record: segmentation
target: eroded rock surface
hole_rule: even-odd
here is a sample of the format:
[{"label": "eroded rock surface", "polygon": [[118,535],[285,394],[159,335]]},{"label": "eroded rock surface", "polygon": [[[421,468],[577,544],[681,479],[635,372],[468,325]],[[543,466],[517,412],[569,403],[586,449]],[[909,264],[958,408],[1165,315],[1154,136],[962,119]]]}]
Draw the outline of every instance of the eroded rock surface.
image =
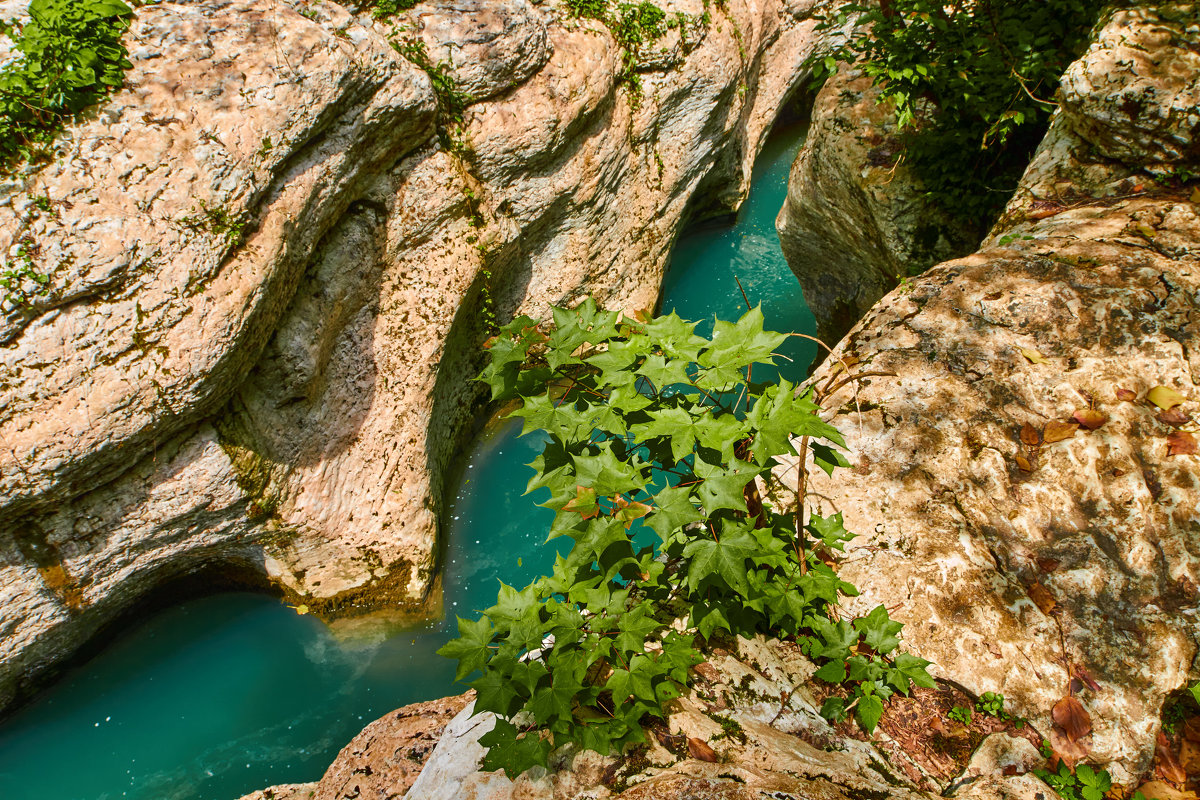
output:
[{"label": "eroded rock surface", "polygon": [[[844,359],[871,376],[848,383],[826,399],[832,421],[847,437],[853,467],[829,479],[813,470],[813,489],[826,511],[841,510],[848,528],[859,533],[842,575],[862,589],[861,609],[882,601],[905,626],[906,646],[937,664],[931,671],[978,694],[995,690],[1044,734],[1054,736],[1051,708],[1072,690],[1090,713],[1094,731],[1084,742],[1093,761],[1109,765],[1115,779],[1127,784],[1149,767],[1164,698],[1196,677],[1198,586],[1200,582],[1200,457],[1172,447],[1172,435],[1195,431],[1200,404],[1200,200],[1190,188],[1156,184],[1137,169],[1150,158],[1164,171],[1196,168],[1196,160],[1171,158],[1161,122],[1180,123],[1177,66],[1193,57],[1200,31],[1176,12],[1185,4],[1161,4],[1112,14],[1096,46],[1067,73],[1064,93],[1076,110],[1059,114],[1001,222],[978,253],[939,266],[884,299],[848,336],[814,378],[819,387],[833,383]],[[1079,119],[1135,85],[1147,105],[1136,121],[1110,113]],[[1146,398],[1151,387],[1168,386],[1186,398],[1167,417]],[[1118,59],[1130,41],[1143,44],[1137,63],[1099,74],[1092,65]],[[1122,163],[1092,144],[1127,142],[1146,157]],[[1071,424],[1075,413],[1091,409],[1103,416],[1096,430]]]},{"label": "eroded rock surface", "polygon": [[926,187],[903,160],[893,105],[879,102],[879,93],[862,71],[844,66],[823,86],[814,103],[809,134],[790,171],[787,199],[775,222],[786,259],[799,280],[816,321],[818,338],[835,344],[877,301],[903,278],[937,263],[970,252],[978,241],[965,226],[932,209],[923,195]]},{"label": "eroded rock surface", "polygon": [[[268,577],[290,597],[327,617],[384,605],[402,610],[425,601],[432,581],[442,474],[471,413],[485,285],[502,317],[591,294],[612,307],[653,307],[671,243],[693,209],[733,208],[745,194],[753,158],[784,100],[795,88],[814,39],[809,2],[732,3],[698,31],[705,5],[699,0],[661,4],[685,21],[643,56],[638,100],[618,79],[623,57],[611,34],[595,21],[571,19],[560,4],[456,2],[418,5],[391,26],[325,2],[296,11],[284,3],[237,0],[223,3],[167,3],[139,7],[127,39],[133,63],[126,86],[68,132],[55,162],[0,187],[0,248],[11,260],[20,246],[50,278],[48,293],[8,299],[0,332],[0,618],[0,705],[153,587],[195,569],[232,564]],[[459,156],[444,149],[431,78],[396,52],[388,37],[411,51],[417,41],[480,101],[467,109]]]}]

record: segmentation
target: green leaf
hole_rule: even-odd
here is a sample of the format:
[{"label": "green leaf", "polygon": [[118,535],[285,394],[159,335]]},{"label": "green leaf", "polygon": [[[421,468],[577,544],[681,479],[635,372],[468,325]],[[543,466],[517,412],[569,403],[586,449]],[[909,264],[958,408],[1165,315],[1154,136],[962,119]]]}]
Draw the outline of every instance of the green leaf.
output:
[{"label": "green leaf", "polygon": [[894,657],[892,667],[888,672],[887,682],[906,695],[910,689],[910,684],[925,688],[936,688],[936,683],[928,673],[926,668],[931,662],[907,653],[900,652]]},{"label": "green leaf", "polygon": [[490,619],[486,616],[481,616],[479,620],[473,622],[459,617],[457,619],[460,637],[450,641],[437,650],[438,655],[459,660],[456,672],[455,681],[461,681],[472,673],[485,667],[491,655],[490,645],[492,641],[494,631]]},{"label": "green leaf", "polygon": [[700,582],[710,576],[719,577],[728,586],[744,596],[749,594],[745,562],[755,552],[756,543],[753,537],[743,529],[726,529],[719,540],[700,538],[691,541],[684,549],[683,556],[691,560],[687,573],[687,585],[692,592],[696,591]]},{"label": "green leaf", "polygon": [[883,714],[883,705],[880,699],[873,694],[859,695],[858,703],[855,707],[855,715],[861,727],[868,733],[873,732]]},{"label": "green leaf", "polygon": [[862,634],[863,640],[866,644],[882,655],[888,654],[898,646],[900,641],[897,635],[903,627],[902,623],[892,621],[884,605],[878,605],[868,615],[854,620],[853,624]]},{"label": "green leaf", "polygon": [[839,684],[846,680],[847,674],[845,663],[841,661],[836,660],[828,662],[814,673],[814,677],[820,680],[830,683]]},{"label": "green leaf", "polygon": [[840,551],[844,550],[844,542],[854,539],[854,534],[847,531],[844,526],[843,516],[840,511],[829,517],[825,517],[815,514],[810,515],[809,521],[806,526],[806,530],[828,547]]},{"label": "green leaf", "polygon": [[703,508],[711,515],[720,508],[743,512],[747,512],[744,491],[745,486],[756,477],[759,471],[754,465],[733,459],[728,466],[710,464],[697,458],[695,467],[696,475],[704,479],[695,489]]},{"label": "green leaf", "polygon": [[592,455],[577,455],[573,457],[578,483],[591,488],[600,496],[609,497],[624,493],[639,491],[645,487],[647,481],[636,462],[622,460],[614,454],[612,441],[600,447],[598,454]]},{"label": "green leaf", "polygon": [[703,520],[703,516],[691,499],[691,490],[686,487],[671,487],[660,490],[653,498],[655,509],[648,516],[646,524],[656,532],[665,543],[672,534],[683,529],[686,525]]},{"label": "green leaf", "polygon": [[494,728],[479,738],[480,744],[488,749],[481,766],[484,771],[503,769],[509,778],[513,779],[534,766],[547,766],[551,743],[541,738],[537,730],[528,733],[520,734],[515,726],[506,720],[497,718]]}]

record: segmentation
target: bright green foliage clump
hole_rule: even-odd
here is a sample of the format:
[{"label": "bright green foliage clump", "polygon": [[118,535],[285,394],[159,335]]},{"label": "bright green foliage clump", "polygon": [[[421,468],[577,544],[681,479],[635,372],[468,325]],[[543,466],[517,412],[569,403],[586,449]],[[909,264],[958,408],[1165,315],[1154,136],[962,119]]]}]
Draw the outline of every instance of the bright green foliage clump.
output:
[{"label": "bright green foliage clump", "polygon": [[839,27],[857,15],[856,27],[846,43],[813,65],[817,77],[833,72],[838,62],[859,63],[895,106],[899,126],[908,132],[904,153],[941,207],[985,229],[1012,193],[1055,108],[1054,97],[1061,74],[1083,48],[1105,0],[975,0],[966,3],[941,0],[884,0],[883,2],[846,2],[824,19],[825,28]]},{"label": "bright green foliage clump", "polygon": [[9,170],[19,161],[28,159],[47,147],[68,119],[97,102],[123,83],[125,70],[132,66],[120,38],[129,26],[132,9],[118,0],[32,0],[28,9],[30,18],[23,22],[0,22],[0,32],[12,38],[15,57],[0,68],[0,171]]},{"label": "bright green foliage clump", "polygon": [[[1112,787],[1111,775],[1104,769],[1096,770],[1085,764],[1079,765],[1073,773],[1066,764],[1060,761],[1058,770],[1054,772],[1044,769],[1034,770],[1035,774],[1050,786],[1064,800],[1104,800],[1106,794]],[[1141,792],[1136,792],[1131,800],[1146,800]]]},{"label": "bright green foliage clump", "polygon": [[[606,25],[623,50],[622,68],[618,78],[628,85],[634,97],[640,97],[641,87],[637,71],[637,61],[644,47],[659,40],[671,25],[662,9],[647,0],[637,3],[621,3],[611,4],[609,0],[566,0],[566,5],[574,16],[595,19]],[[681,24],[676,20],[674,24]]]},{"label": "bright green foliage clump", "polygon": [[704,640],[720,632],[793,638],[820,667],[817,679],[848,686],[850,698],[832,697],[822,712],[837,720],[852,712],[864,729],[873,730],[891,693],[932,684],[924,660],[897,651],[900,627],[881,605],[859,620],[837,614],[838,597],[857,593],[825,561],[851,538],[839,515],[817,516],[778,512],[762,501],[754,479],[763,480],[769,498],[777,487],[776,458],[796,455],[792,436],[810,437],[817,464],[829,472],[846,461],[833,449],[843,444],[840,434],[817,416],[818,405],[789,382],[753,383],[753,366],[767,364],[786,335],[764,331],[762,313],[756,308],[736,323],[717,322],[710,338],[673,314],[646,322],[631,321],[598,309],[590,299],[574,310],[554,309],[552,326],[519,317],[490,341],[489,362],[482,375],[495,401],[522,401],[512,415],[524,419],[524,431],[543,430],[550,435],[528,488],[551,493],[546,505],[558,512],[548,538],[569,537],[574,545],[554,565],[553,573],[520,590],[502,584],[497,604],[476,621],[459,619],[460,636],[439,652],[459,660],[458,679],[482,672],[471,684],[478,692],[476,710],[496,712],[502,720],[481,742],[490,748],[483,767],[516,773],[545,762],[553,749],[569,743],[606,753],[643,739],[643,719],[664,716],[664,704],[684,691]]},{"label": "bright green foliage clump", "polygon": [[390,43],[395,50],[408,61],[427,73],[431,81],[431,86],[437,100],[439,116],[437,130],[439,140],[447,150],[458,155],[464,155],[468,149],[466,138],[464,111],[474,100],[472,95],[459,89],[453,77],[449,72],[451,65],[445,61],[434,63],[429,55],[424,40],[414,37],[402,38],[390,38]]}]

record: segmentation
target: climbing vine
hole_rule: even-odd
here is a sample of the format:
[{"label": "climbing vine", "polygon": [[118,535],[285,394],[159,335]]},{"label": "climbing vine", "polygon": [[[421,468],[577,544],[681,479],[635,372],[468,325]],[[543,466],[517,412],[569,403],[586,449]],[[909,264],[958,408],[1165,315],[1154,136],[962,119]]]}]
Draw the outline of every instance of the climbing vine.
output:
[{"label": "climbing vine", "polygon": [[130,25],[132,9],[120,0],[31,0],[28,9],[29,18],[24,21],[0,21],[0,33],[11,39],[14,57],[0,68],[0,173],[12,170],[18,163],[40,157],[69,120],[122,85],[125,71],[132,66],[120,38]]},{"label": "climbing vine", "polygon": [[666,13],[648,0],[637,3],[612,3],[608,0],[566,0],[567,7],[574,16],[595,19],[607,27],[622,50],[622,65],[617,80],[626,84],[635,103],[640,100],[642,91],[640,78],[637,71],[638,60],[645,47],[661,39],[669,27],[682,26],[682,21],[678,16],[668,20]]},{"label": "climbing vine", "polygon": [[972,2],[933,0],[886,0],[882,2],[846,2],[823,13],[820,28],[833,31],[854,22],[849,36],[830,52],[809,60],[817,78],[833,73],[839,63],[858,64],[880,89],[881,100],[892,101],[904,139],[904,157],[928,187],[930,198],[944,210],[984,230],[1010,197],[1056,106],[1054,98],[1060,76],[1085,46],[1105,0],[977,0]]},{"label": "climbing vine", "polygon": [[548,439],[528,488],[550,492],[545,504],[557,512],[548,538],[568,537],[573,544],[548,575],[521,589],[501,584],[497,603],[475,620],[458,619],[460,636],[438,651],[458,661],[457,677],[477,689],[476,711],[498,714],[497,725],[480,742],[490,748],[483,769],[503,769],[514,776],[535,765],[545,765],[552,750],[569,743],[606,754],[643,739],[645,721],[666,716],[665,703],[685,692],[706,641],[716,634],[763,634],[794,639],[819,666],[816,679],[849,686],[848,699],[832,696],[821,710],[831,720],[853,715],[868,732],[877,725],[889,695],[932,684],[923,659],[898,651],[900,626],[881,605],[865,617],[850,619],[839,611],[839,598],[857,591],[837,576],[833,556],[851,537],[840,516],[776,510],[778,458],[798,455],[793,437],[806,437],[817,465],[828,472],[847,463],[837,451],[843,437],[820,418],[813,397],[787,381],[767,385],[751,380],[756,365],[767,365],[786,335],[766,332],[759,308],[734,323],[718,322],[709,338],[675,315],[639,322],[599,309],[590,298],[574,310],[556,308],[549,324],[520,316],[489,342],[489,361],[481,376],[496,402],[521,401],[511,415],[524,420],[524,431],[545,430]]}]

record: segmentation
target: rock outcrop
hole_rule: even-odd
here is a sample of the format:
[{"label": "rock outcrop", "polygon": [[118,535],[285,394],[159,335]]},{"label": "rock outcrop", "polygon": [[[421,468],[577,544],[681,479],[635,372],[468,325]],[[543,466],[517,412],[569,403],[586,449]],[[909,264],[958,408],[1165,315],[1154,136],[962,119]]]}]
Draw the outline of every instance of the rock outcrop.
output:
[{"label": "rock outcrop", "polygon": [[[0,369],[0,706],[148,591],[186,572],[212,566],[267,578],[294,600],[327,617],[384,604],[403,608],[423,601],[432,582],[442,476],[477,399],[470,381],[491,297],[499,317],[592,293],[613,307],[651,308],[674,236],[691,215],[735,206],[746,191],[751,163],[778,110],[797,85],[814,37],[810,1],[731,2],[707,19],[701,0],[662,3],[680,24],[642,55],[638,96],[621,80],[622,52],[602,24],[569,17],[563,5],[467,0],[419,5],[389,25],[328,2],[303,5],[231,0],[219,3],[164,3],[139,7],[126,40],[134,64],[125,87],[67,132],[55,161],[0,185],[0,251],[51,277],[47,293],[33,286],[4,298]],[[473,97],[458,134],[438,98],[447,74]],[[401,57],[388,38],[409,54],[425,51],[439,81]]]},{"label": "rock outcrop", "polygon": [[808,138],[791,168],[787,199],[775,222],[785,257],[801,285],[817,324],[817,337],[833,345],[879,300],[904,278],[950,258],[965,255],[975,248],[980,236],[933,208],[924,196],[925,187],[912,168],[904,162],[892,103],[881,103],[872,79],[854,68],[844,66],[823,85],[815,100]]},{"label": "rock outcrop", "polygon": [[[1057,735],[1050,710],[1072,692],[1090,714],[1093,731],[1083,744],[1093,762],[1108,765],[1115,779],[1127,784],[1149,767],[1165,698],[1196,678],[1200,571],[1200,457],[1192,452],[1200,396],[1200,192],[1176,180],[1197,170],[1194,101],[1200,42],[1196,4],[1164,2],[1111,12],[1097,41],[1062,79],[1062,107],[1003,218],[975,255],[938,266],[886,298],[851,332],[813,378],[818,387],[833,384],[845,364],[869,377],[848,382],[825,399],[831,421],[846,435],[853,467],[830,479],[813,469],[812,488],[826,510],[842,510],[848,528],[859,533],[842,574],[863,590],[862,609],[883,601],[905,628],[907,647],[936,664],[930,671],[974,693],[1002,692],[1012,709],[1053,739]],[[1168,387],[1183,399],[1168,411],[1153,402],[1155,386]]]}]

